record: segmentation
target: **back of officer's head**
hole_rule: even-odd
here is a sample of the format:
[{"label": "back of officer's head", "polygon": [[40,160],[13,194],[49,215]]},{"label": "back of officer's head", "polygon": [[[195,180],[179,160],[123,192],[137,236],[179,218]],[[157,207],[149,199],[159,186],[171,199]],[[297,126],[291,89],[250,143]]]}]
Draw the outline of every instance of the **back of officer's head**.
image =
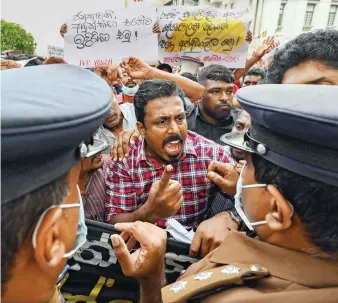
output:
[{"label": "back of officer's head", "polygon": [[273,184],[287,201],[293,205],[295,212],[304,226],[304,231],[314,245],[324,252],[338,256],[338,187],[314,180],[295,173],[289,170],[283,168],[266,160],[258,155],[253,153],[252,160],[255,171],[254,172],[255,180],[259,183]]},{"label": "back of officer's head", "polygon": [[[50,65],[2,71],[2,129],[1,228],[1,265],[2,295],[4,302],[47,302],[55,288],[57,277],[63,269],[74,246],[79,223],[79,208],[80,196],[77,184],[80,171],[80,161],[86,154],[92,142],[92,135],[102,124],[110,109],[112,93],[108,85],[94,73],[73,66],[65,65]],[[20,86],[15,85],[20,81]]]}]

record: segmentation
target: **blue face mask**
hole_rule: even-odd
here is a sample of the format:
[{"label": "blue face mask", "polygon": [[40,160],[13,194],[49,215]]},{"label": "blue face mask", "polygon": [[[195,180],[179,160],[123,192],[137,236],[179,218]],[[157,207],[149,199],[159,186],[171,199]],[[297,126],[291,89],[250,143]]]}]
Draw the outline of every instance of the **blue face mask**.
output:
[{"label": "blue face mask", "polygon": [[123,95],[124,94],[130,96],[134,96],[137,92],[139,88],[139,85],[137,85],[134,87],[128,87],[123,85],[122,88]]},{"label": "blue face mask", "polygon": [[85,223],[85,214],[81,194],[78,186],[77,186],[79,197],[79,203],[71,204],[64,204],[52,206],[45,210],[42,215],[41,215],[37,224],[34,230],[32,238],[32,243],[34,250],[36,247],[36,239],[38,230],[44,217],[50,209],[56,208],[60,208],[64,209],[68,208],[79,207],[79,217],[78,228],[76,234],[76,239],[72,250],[62,256],[65,258],[71,258],[80,247],[85,244],[86,240],[87,232],[87,227]]}]

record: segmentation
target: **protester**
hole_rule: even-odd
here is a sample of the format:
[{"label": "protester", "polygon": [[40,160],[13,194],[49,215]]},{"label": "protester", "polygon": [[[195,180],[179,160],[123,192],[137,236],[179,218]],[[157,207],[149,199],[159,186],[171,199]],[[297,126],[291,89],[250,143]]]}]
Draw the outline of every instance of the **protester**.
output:
[{"label": "protester", "polygon": [[266,74],[265,70],[261,68],[251,68],[245,75],[243,78],[243,82],[242,87],[254,85],[256,85],[262,80],[265,78]]},{"label": "protester", "polygon": [[166,80],[174,81],[184,92],[186,96],[193,102],[199,99],[203,94],[204,90],[203,86],[189,79],[180,76],[175,74],[171,74],[157,69],[152,67],[141,60],[137,58],[133,57],[128,57],[121,61],[121,66],[129,76],[133,79],[137,79],[142,81],[147,80],[155,79]]},{"label": "protester", "polygon": [[232,72],[224,66],[213,64],[204,68],[198,76],[198,83],[204,86],[205,90],[200,103],[192,106],[187,110],[187,120],[189,130],[193,131],[203,136],[220,144],[221,143],[220,138],[224,133],[230,132],[237,117],[238,110],[232,110],[234,82],[234,77]]},{"label": "protester", "polygon": [[[224,66],[212,64],[203,69],[198,78],[199,84],[193,81],[181,82],[184,77],[176,76],[180,81],[175,81],[178,86],[184,84],[184,91],[192,94],[197,84],[202,89],[198,95],[194,92],[196,96],[200,96],[199,101],[187,108],[186,112],[188,129],[222,145],[220,138],[224,133],[230,132],[240,110],[236,109],[232,109],[234,82],[233,73]],[[136,131],[128,131],[120,134],[121,138],[115,143],[111,150],[113,160],[121,159],[129,152],[129,141],[131,145],[141,135]],[[141,67],[145,70],[144,75],[149,74],[149,66],[139,60],[141,64],[133,67],[137,72]],[[171,75],[167,73],[163,73],[162,78],[169,79],[163,75]],[[156,75],[152,75],[150,78],[156,78]],[[135,74],[139,75],[136,71]]]},{"label": "protester", "polygon": [[16,63],[18,63],[22,66],[24,67],[28,67],[32,66],[41,65],[45,58],[38,56],[30,56],[32,55],[27,56],[23,54],[19,54],[21,55],[11,55],[4,58],[6,60],[19,61],[21,61]]},{"label": "protester", "polygon": [[79,187],[83,203],[85,215],[85,218],[101,222],[104,222],[105,210],[104,202],[105,198],[105,187],[104,189],[105,176],[104,171],[109,161],[109,157],[103,155],[102,152],[103,151],[110,146],[108,144],[94,137],[93,147],[89,151],[86,156],[81,162],[81,167],[79,179]]},{"label": "protester", "polygon": [[[115,228],[122,232],[122,238],[118,235],[111,236],[114,250],[125,275],[135,277],[139,280],[141,288],[141,298],[146,298],[145,302],[184,302],[192,298],[200,302],[318,302],[335,302],[338,295],[338,264],[337,260],[338,244],[336,240],[338,232],[337,212],[338,206],[338,153],[337,142],[338,112],[336,104],[337,88],[326,86],[266,85],[241,89],[238,94],[238,98],[245,110],[252,116],[252,126],[249,135],[242,138],[242,149],[246,151],[247,164],[243,169],[237,185],[236,208],[249,229],[256,231],[259,239],[252,239],[235,231],[227,231],[225,239],[221,246],[199,262],[193,265],[180,277],[179,281],[162,289],[164,271],[163,267],[165,248],[166,234],[155,226],[140,222],[115,224]],[[141,248],[130,255],[129,251],[137,240],[140,244]],[[212,179],[221,187],[224,181],[222,176],[218,175]],[[127,247],[125,243],[130,237],[132,244]],[[298,106],[301,97],[303,106]],[[142,259],[135,257],[142,253]],[[233,144],[229,138],[226,143]],[[321,100],[320,107],[317,100]]]},{"label": "protester", "polygon": [[17,61],[11,60],[0,60],[1,71],[2,70],[4,70],[16,68],[21,68],[21,65],[16,62]]},{"label": "protester", "polygon": [[[222,136],[221,139],[223,142],[229,136],[233,136],[233,134],[238,134],[238,138],[239,137],[248,131],[251,125],[251,119],[250,115],[244,110],[241,110],[235,122],[231,132]],[[232,157],[237,161],[236,170],[237,168],[238,173],[240,173],[244,164],[245,164],[245,153],[243,150],[235,148],[236,147],[232,147],[230,148]]]},{"label": "protester", "polygon": [[[111,154],[111,145],[115,143],[116,138],[123,130],[134,129],[136,128],[136,119],[133,104],[127,102],[127,103],[119,105],[118,100],[118,96],[116,95],[116,91],[113,91],[115,102],[112,103],[110,111],[103,124],[99,129],[94,137],[105,142],[109,145],[109,148],[102,152],[105,154]],[[94,70],[94,72],[107,82],[110,86],[118,80],[122,80],[123,76],[122,70],[116,65],[97,65]]]},{"label": "protester", "polygon": [[237,223],[232,220],[232,216],[236,216],[231,200],[224,200],[227,205],[227,210],[233,213],[224,212],[204,222],[206,215],[214,194],[220,190],[207,180],[208,166],[213,159],[228,164],[234,173],[229,179],[229,188],[222,191],[234,196],[235,190],[234,186],[238,177],[231,157],[226,148],[216,144],[192,132],[187,131],[186,119],[182,100],[178,96],[179,91],[173,81],[153,80],[143,82],[135,98],[135,111],[138,122],[137,127],[142,137],[131,148],[128,157],[121,162],[110,162],[106,174],[106,221],[112,223],[124,222],[145,221],[156,224],[161,227],[166,227],[166,222],[169,217],[174,218],[188,230],[198,227],[192,246],[191,254],[196,255],[201,248],[202,257],[216,247],[221,241],[220,235],[229,227],[237,228]]},{"label": "protester", "polygon": [[[136,119],[134,109],[134,105],[130,103],[126,103],[119,105],[118,102],[113,102],[109,114],[103,124],[99,129],[95,136],[95,137],[104,141],[109,144],[110,147],[104,151],[104,154],[111,154],[111,147],[114,143],[118,135],[124,130],[136,129]],[[114,97],[117,98],[117,96]]]},{"label": "protester", "polygon": [[130,78],[127,73],[123,73],[123,78],[120,86],[121,90],[122,93],[118,95],[119,104],[128,103],[133,103],[134,101],[134,97],[137,92],[139,88],[140,81],[135,79]]},{"label": "protester", "polygon": [[109,110],[111,101],[111,91],[106,83],[93,74],[81,68],[60,64],[35,68],[12,69],[2,73],[2,110],[1,114],[2,134],[1,146],[2,150],[1,207],[1,270],[2,302],[29,302],[33,303],[44,302],[63,302],[56,287],[57,278],[66,265],[67,261],[86,240],[87,229],[85,225],[83,207],[78,187],[80,168],[79,162],[86,154],[92,140],[92,135],[102,123]]},{"label": "protester", "polygon": [[242,77],[256,64],[267,54],[275,48],[276,48],[278,44],[275,40],[275,37],[271,36],[273,37],[268,37],[267,39],[263,40],[262,44],[257,47],[253,53],[250,59],[247,60],[244,68],[240,68],[235,70],[234,73],[235,82],[239,81],[241,77]]},{"label": "protester", "polygon": [[157,67],[157,69],[170,73],[173,73],[173,69],[172,68],[169,64],[163,63],[161,65],[160,63]]},{"label": "protester", "polygon": [[320,30],[302,34],[285,44],[273,57],[272,61],[269,66],[266,78],[264,83],[285,84],[309,84],[332,85],[338,85],[338,65],[337,61],[338,37],[338,30]]},{"label": "protester", "polygon": [[54,56],[50,57],[49,57],[44,60],[42,64],[44,65],[49,64],[66,64],[65,60],[63,58],[57,57],[52,57]]}]

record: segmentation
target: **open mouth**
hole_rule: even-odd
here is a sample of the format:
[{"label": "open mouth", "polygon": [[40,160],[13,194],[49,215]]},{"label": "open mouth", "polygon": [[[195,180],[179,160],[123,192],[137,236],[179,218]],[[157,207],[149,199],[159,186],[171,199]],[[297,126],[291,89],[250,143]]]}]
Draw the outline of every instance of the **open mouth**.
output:
[{"label": "open mouth", "polygon": [[182,149],[182,143],[178,140],[176,141],[172,141],[166,144],[165,144],[164,148],[168,155],[173,156],[180,154],[180,153]]}]

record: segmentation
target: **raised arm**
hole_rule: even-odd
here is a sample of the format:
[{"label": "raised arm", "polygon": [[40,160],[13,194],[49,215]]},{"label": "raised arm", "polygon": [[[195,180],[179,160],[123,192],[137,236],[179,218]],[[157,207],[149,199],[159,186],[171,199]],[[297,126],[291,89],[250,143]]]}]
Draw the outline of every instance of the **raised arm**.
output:
[{"label": "raised arm", "polygon": [[235,81],[238,81],[241,77],[245,75],[246,72],[260,60],[262,59],[262,57],[268,53],[274,48],[275,44],[275,37],[267,37],[269,38],[265,39],[261,45],[257,47],[251,58],[246,61],[246,64],[244,68],[237,69],[234,73],[235,79]]},{"label": "raised arm", "polygon": [[144,80],[157,79],[166,80],[170,80],[175,82],[177,86],[181,87],[184,91],[185,95],[192,101],[200,99],[204,92],[204,88],[202,85],[182,76],[165,72],[152,67],[147,64],[141,60],[137,58],[133,57],[125,58],[121,63],[121,67],[124,68],[131,78]]}]

